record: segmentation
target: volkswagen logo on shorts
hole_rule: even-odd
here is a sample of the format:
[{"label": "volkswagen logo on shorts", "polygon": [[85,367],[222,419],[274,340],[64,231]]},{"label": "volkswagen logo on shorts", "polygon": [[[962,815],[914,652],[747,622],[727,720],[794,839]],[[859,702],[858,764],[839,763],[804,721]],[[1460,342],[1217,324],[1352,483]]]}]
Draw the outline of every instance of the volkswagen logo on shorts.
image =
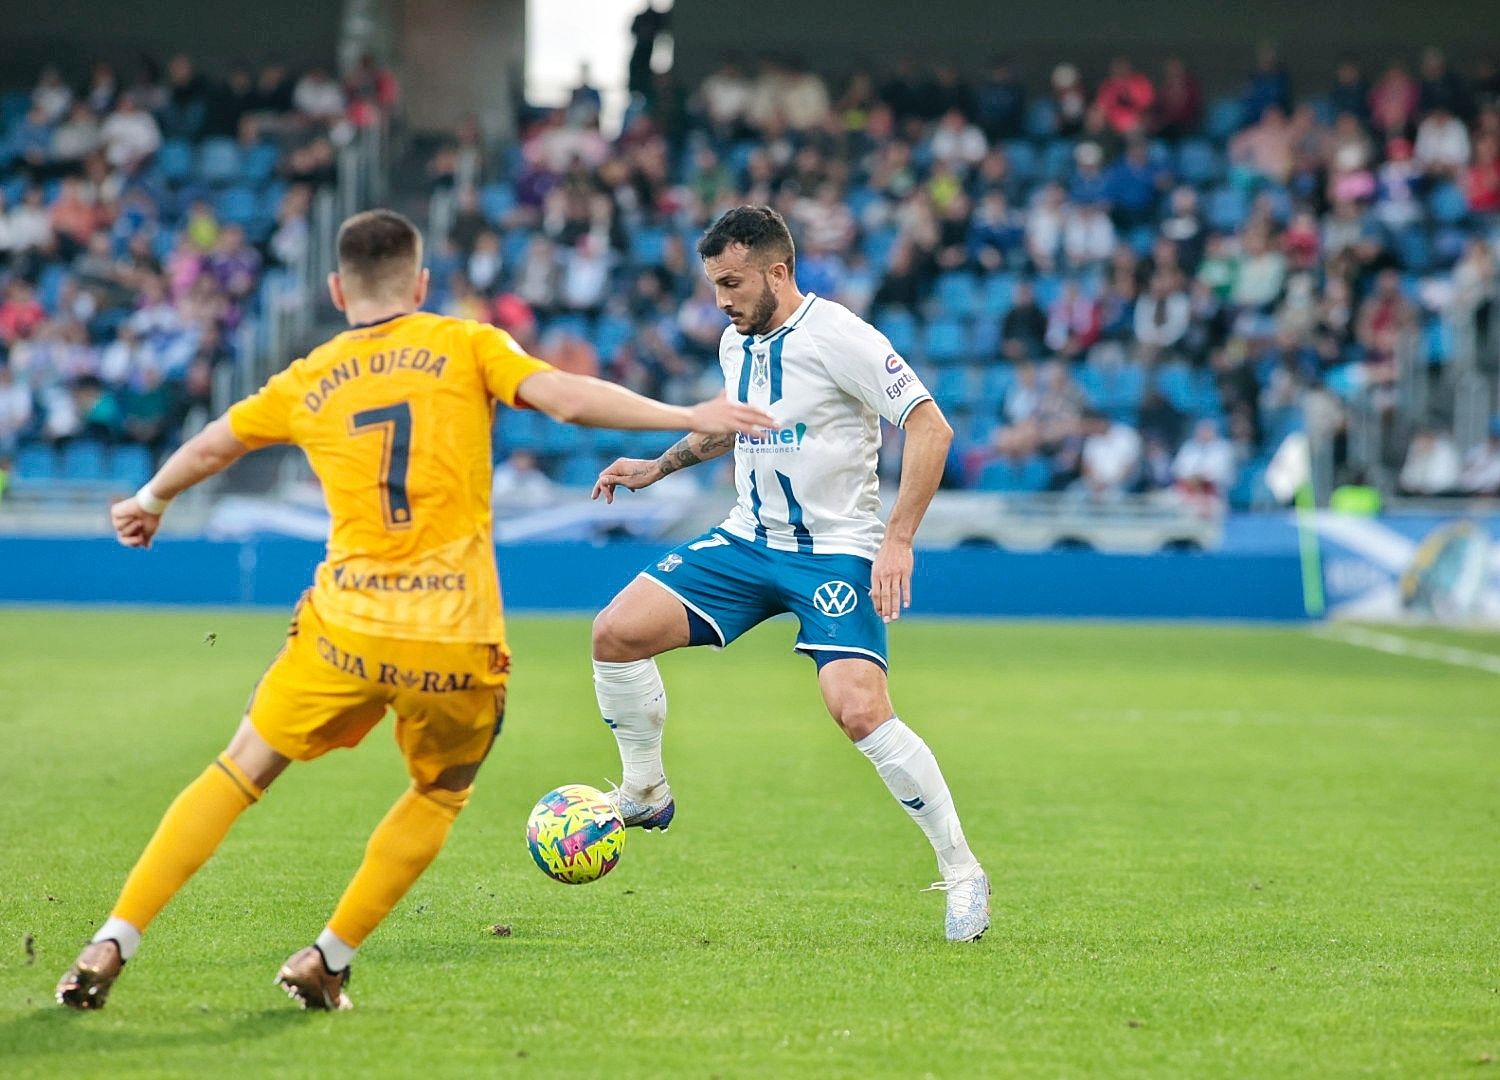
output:
[{"label": "volkswagen logo on shorts", "polygon": [[683,559],[677,553],[670,553],[657,564],[657,569],[662,572],[668,573],[674,570],[683,563]]},{"label": "volkswagen logo on shorts", "polygon": [[814,604],[818,611],[828,617],[837,618],[846,615],[855,610],[858,600],[855,588],[847,582],[840,580],[833,580],[824,583],[815,590],[813,597]]}]

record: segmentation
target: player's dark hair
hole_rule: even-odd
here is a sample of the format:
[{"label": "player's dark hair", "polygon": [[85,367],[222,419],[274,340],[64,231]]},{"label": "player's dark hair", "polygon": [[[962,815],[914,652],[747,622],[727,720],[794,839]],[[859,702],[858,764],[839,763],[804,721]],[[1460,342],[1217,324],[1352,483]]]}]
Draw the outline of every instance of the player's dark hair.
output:
[{"label": "player's dark hair", "polygon": [[338,230],[337,253],[340,276],[362,293],[378,293],[409,278],[417,271],[420,259],[421,237],[415,225],[404,216],[391,210],[379,209],[358,213],[347,219]]},{"label": "player's dark hair", "polygon": [[790,275],[795,276],[795,250],[792,237],[784,219],[776,210],[768,206],[743,205],[725,212],[702,237],[697,244],[697,253],[704,259],[720,256],[730,244],[742,245],[754,254],[771,262],[785,262]]}]

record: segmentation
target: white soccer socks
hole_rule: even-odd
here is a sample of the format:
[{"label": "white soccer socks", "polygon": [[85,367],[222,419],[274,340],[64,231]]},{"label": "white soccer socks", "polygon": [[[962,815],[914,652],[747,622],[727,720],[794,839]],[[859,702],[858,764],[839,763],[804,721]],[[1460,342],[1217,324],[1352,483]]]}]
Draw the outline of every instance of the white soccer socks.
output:
[{"label": "white soccer socks", "polygon": [[122,961],[127,961],[132,958],[139,946],[142,936],[141,931],[132,924],[123,919],[111,915],[91,940],[96,943],[113,939],[118,945]]},{"label": "white soccer socks", "polygon": [[601,715],[614,734],[619,748],[623,772],[621,789],[628,798],[651,802],[659,795],[655,789],[665,780],[661,752],[662,735],[667,712],[666,694],[655,659],[619,663],[595,660],[593,664],[596,695]]},{"label": "white soccer socks", "polygon": [[325,927],[314,942],[323,954],[325,966],[332,972],[337,973],[350,967],[358,948],[349,945],[340,938],[330,929]]},{"label": "white soccer socks", "polygon": [[898,718],[893,717],[855,745],[871,762],[892,793],[922,830],[933,846],[942,876],[946,881],[957,881],[979,870],[979,865],[967,843],[948,787],[934,756],[923,740]]}]

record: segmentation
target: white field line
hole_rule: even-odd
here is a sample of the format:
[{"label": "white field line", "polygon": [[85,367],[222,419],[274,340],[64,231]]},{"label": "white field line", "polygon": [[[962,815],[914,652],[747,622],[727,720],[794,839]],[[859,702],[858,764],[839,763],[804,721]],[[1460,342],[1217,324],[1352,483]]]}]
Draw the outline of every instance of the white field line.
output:
[{"label": "white field line", "polygon": [[1445,645],[1349,626],[1329,626],[1313,631],[1314,636],[1327,640],[1353,646],[1366,648],[1397,656],[1432,661],[1484,671],[1493,674],[1500,674],[1500,656],[1454,646]]}]

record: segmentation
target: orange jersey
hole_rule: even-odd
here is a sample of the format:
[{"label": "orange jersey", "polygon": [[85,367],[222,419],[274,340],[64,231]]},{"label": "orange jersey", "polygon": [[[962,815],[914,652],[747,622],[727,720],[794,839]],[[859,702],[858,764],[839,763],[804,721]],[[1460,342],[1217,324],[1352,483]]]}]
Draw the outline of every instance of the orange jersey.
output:
[{"label": "orange jersey", "polygon": [[495,400],[517,408],[517,388],[526,377],[551,367],[525,353],[504,330],[475,322],[417,312],[344,332],[272,377],[260,391],[232,406],[227,415],[235,437],[251,447],[290,442],[302,448],[321,484],[333,520],[326,558],[318,569],[311,603],[326,622],[371,636],[438,642],[503,643],[500,596],[491,529],[491,444]]}]

